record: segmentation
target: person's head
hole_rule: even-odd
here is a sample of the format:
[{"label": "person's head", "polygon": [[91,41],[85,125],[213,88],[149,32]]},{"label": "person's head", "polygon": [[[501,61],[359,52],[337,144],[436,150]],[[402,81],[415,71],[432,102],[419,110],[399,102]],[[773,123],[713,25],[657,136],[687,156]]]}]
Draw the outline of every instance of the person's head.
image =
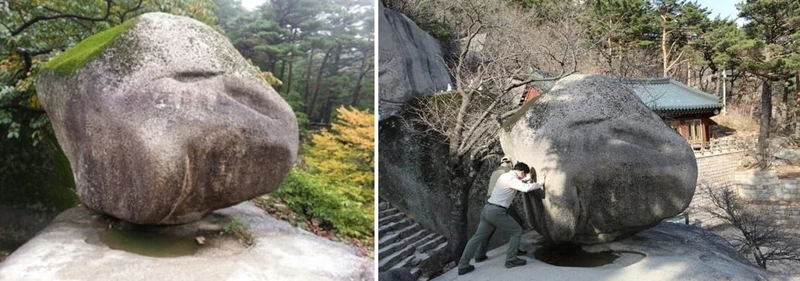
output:
[{"label": "person's head", "polygon": [[526,177],[529,172],[530,174],[530,169],[528,165],[522,162],[518,162],[518,163],[514,165],[513,170],[517,176],[517,177],[521,179]]},{"label": "person's head", "polygon": [[509,168],[512,168],[513,166],[513,164],[511,160],[508,156],[504,156],[501,160],[501,166],[505,166]]}]

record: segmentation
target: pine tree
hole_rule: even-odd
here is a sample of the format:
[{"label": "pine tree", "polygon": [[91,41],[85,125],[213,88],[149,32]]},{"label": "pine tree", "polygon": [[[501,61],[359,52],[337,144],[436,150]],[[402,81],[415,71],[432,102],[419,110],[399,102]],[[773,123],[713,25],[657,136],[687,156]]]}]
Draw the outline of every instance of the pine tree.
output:
[{"label": "pine tree", "polygon": [[748,21],[744,28],[746,38],[730,48],[737,53],[736,60],[740,70],[748,72],[760,78],[762,82],[760,129],[758,139],[762,165],[767,165],[771,158],[767,153],[772,107],[772,96],[771,83],[790,79],[796,71],[798,56],[797,49],[798,45],[797,40],[800,36],[800,2],[789,0],[748,0],[737,5],[740,12],[739,16]]},{"label": "pine tree", "polygon": [[585,15],[580,21],[585,29],[589,47],[594,49],[600,53],[609,69],[616,75],[625,56],[632,50],[651,48],[654,44],[657,31],[649,4],[646,0],[594,0],[586,2],[587,10]]}]

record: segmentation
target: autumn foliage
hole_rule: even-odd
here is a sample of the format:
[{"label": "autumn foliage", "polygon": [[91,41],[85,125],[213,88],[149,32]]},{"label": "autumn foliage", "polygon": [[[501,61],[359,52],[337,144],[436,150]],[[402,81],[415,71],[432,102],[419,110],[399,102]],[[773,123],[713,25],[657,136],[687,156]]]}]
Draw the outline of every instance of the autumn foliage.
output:
[{"label": "autumn foliage", "polygon": [[324,130],[319,134],[311,135],[311,143],[305,147],[305,153],[303,159],[313,172],[324,175],[321,179],[323,183],[347,186],[349,190],[345,192],[356,198],[364,196],[373,196],[374,138],[374,116],[367,112],[352,108],[341,107],[337,110],[338,116],[330,130]]},{"label": "autumn foliage", "polygon": [[310,219],[321,219],[345,236],[362,237],[371,236],[373,231],[374,211],[373,203],[374,195],[373,187],[374,179],[373,173],[374,161],[374,116],[366,111],[350,108],[340,107],[337,111],[337,117],[332,127],[312,136],[309,144],[304,145],[302,158],[305,163],[305,169],[295,167],[278,192],[282,200],[287,203],[292,210]]}]

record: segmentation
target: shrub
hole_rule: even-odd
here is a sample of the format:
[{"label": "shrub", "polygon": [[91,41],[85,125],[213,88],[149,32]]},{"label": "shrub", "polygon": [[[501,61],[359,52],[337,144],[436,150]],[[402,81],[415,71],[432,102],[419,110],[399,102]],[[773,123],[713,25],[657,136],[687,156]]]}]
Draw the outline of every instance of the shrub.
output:
[{"label": "shrub", "polygon": [[371,207],[350,199],[341,191],[342,189],[331,184],[322,183],[318,177],[296,167],[290,173],[276,194],[295,212],[308,218],[319,218],[333,226],[341,234],[352,237],[362,237],[371,236],[373,231],[373,215]]}]

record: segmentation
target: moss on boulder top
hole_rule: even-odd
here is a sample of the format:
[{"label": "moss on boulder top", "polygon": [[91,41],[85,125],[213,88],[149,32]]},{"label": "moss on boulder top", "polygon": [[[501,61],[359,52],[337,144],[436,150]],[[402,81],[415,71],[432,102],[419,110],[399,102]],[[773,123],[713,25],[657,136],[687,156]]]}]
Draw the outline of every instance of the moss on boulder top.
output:
[{"label": "moss on boulder top", "polygon": [[126,21],[121,24],[98,33],[87,38],[58,56],[52,59],[45,64],[43,69],[47,70],[51,70],[59,74],[66,75],[71,75],[73,74],[101,52],[122,33],[134,26],[138,18],[134,18]]}]

